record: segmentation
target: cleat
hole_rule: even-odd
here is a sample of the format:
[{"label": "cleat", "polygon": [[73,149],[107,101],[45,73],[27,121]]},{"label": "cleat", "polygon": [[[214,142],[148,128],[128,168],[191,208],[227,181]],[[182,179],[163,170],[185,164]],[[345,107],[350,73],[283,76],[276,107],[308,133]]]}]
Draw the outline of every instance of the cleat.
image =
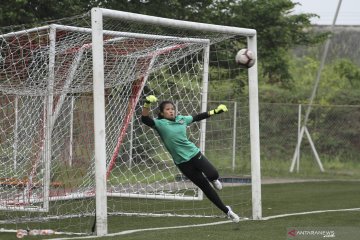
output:
[{"label": "cleat", "polygon": [[230,206],[225,206],[228,208],[228,212],[227,214],[228,218],[230,218],[234,223],[238,223],[240,220],[239,216],[231,210]]}]

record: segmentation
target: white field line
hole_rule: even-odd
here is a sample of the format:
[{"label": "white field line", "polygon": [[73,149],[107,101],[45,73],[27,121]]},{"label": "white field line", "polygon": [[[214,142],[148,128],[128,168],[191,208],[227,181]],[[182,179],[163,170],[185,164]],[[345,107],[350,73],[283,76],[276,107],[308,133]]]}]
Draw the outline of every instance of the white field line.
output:
[{"label": "white field line", "polygon": [[262,218],[262,220],[268,220],[273,219],[286,217],[293,216],[305,215],[312,214],[322,213],[333,212],[338,212],[355,211],[360,211],[360,208],[352,208],[348,209],[344,209],[326,210],[311,211],[307,212],[293,213],[277,215],[265,217]]},{"label": "white field line", "polygon": [[[170,227],[152,228],[138,229],[132,230],[128,230],[116,233],[109,234],[103,237],[109,237],[118,236],[135,233],[139,232],[154,231],[161,230],[178,229],[185,228],[200,227],[217,225],[229,223],[232,223],[231,219],[226,221],[222,221],[209,223],[199,224],[190,225],[176,226]],[[307,212],[293,213],[277,215],[265,217],[262,218],[262,220],[268,220],[285,217],[303,215],[314,214],[332,212],[339,212],[356,211],[360,211],[360,208],[351,208],[349,209],[345,209],[325,210],[311,211]],[[58,238],[53,238],[50,240],[65,240],[76,239],[80,239],[101,238],[97,236],[85,236],[84,237],[80,237]],[[239,221],[249,221],[246,219],[242,219]]]},{"label": "white field line", "polygon": [[[116,233],[108,234],[105,236],[102,237],[111,237],[118,236],[135,233],[139,232],[154,231],[161,230],[178,229],[185,228],[200,227],[216,225],[224,224],[228,223],[232,223],[231,219],[226,221],[221,221],[209,223],[199,224],[188,225],[178,226],[169,227],[151,228],[140,229],[128,230]],[[82,237],[78,237],[72,238],[74,237],[64,238],[51,238],[51,240],[61,240],[80,239],[99,238],[101,238],[97,236],[86,236]]]}]

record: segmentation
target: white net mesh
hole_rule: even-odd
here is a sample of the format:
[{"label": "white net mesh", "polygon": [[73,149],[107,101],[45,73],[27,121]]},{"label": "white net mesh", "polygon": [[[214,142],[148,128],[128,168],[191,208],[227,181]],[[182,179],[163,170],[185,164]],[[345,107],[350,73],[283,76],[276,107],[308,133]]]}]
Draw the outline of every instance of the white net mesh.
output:
[{"label": "white net mesh", "polygon": [[[104,49],[107,175],[108,191],[108,210],[110,214],[164,214],[187,215],[223,215],[220,211],[206,201],[197,201],[203,198],[197,188],[181,176],[156,133],[140,122],[141,109],[144,95],[154,94],[161,100],[173,100],[182,116],[200,113],[204,94],[208,95],[210,109],[220,103],[227,103],[231,113],[213,119],[207,124],[206,154],[210,160],[214,157],[221,173],[229,177],[229,186],[235,186],[233,177],[249,174],[248,144],[247,101],[237,105],[233,103],[243,100],[245,88],[241,85],[245,78],[234,64],[234,55],[245,39],[229,35],[179,30],[110,19],[104,19]],[[94,143],[92,59],[91,29],[88,24],[90,15],[65,20],[61,23],[73,26],[55,25],[19,31],[14,29],[0,36],[1,57],[0,70],[0,218],[7,223],[23,224],[31,228],[37,224],[46,224],[55,229],[85,232],[90,230],[95,210]],[[230,188],[221,195],[222,199],[243,215],[249,216],[251,210],[248,186],[240,189]],[[204,50],[209,40],[211,44],[209,92],[203,92]],[[189,130],[190,139],[200,145],[200,124],[193,124]],[[64,221],[49,221],[64,218]],[[53,36],[51,28],[55,29]],[[237,115],[232,114],[237,109]]]}]

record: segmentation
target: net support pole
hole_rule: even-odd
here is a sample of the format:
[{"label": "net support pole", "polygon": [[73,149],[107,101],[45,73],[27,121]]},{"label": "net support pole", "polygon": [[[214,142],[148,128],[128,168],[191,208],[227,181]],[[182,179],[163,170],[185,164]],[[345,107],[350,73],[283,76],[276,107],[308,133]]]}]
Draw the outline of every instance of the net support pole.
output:
[{"label": "net support pole", "polygon": [[45,171],[44,180],[44,210],[47,211],[49,210],[49,202],[50,180],[51,159],[52,153],[52,143],[51,139],[53,126],[53,106],[54,96],[53,92],[55,79],[55,56],[56,52],[55,48],[56,42],[56,27],[50,26],[49,38],[50,42],[49,53],[49,67],[48,86],[47,91],[48,91],[46,99],[46,117],[45,136],[44,141],[45,141],[43,154],[42,155],[44,163],[44,173]]},{"label": "net support pole", "polygon": [[[210,50],[210,46],[211,45],[207,44],[203,52],[203,58],[204,60],[203,65],[202,86],[201,110],[201,112],[205,112],[207,111],[208,91],[209,71],[209,62]],[[200,122],[200,149],[202,153],[205,153],[206,130],[206,119],[204,119],[204,120]],[[203,199],[203,193],[199,188],[199,191],[198,196],[200,200]]]},{"label": "net support pole", "polygon": [[[324,67],[326,58],[327,56],[331,41],[331,37],[329,37],[326,42],[325,45],[320,64],[314,84],[314,85],[309,101],[308,107],[306,111],[303,123],[303,125],[300,132],[292,161],[289,171],[293,173],[295,165],[297,157],[298,152],[299,154],[301,142],[305,132],[309,116],[311,112],[313,103],[318,89],[319,83],[321,79],[321,74]],[[331,32],[333,32],[340,9],[342,1],[343,0],[339,0],[332,24],[331,28]],[[325,171],[322,165],[321,161],[315,148],[315,145],[313,145],[312,148],[315,158],[319,166],[321,172]],[[308,139],[311,143],[311,138],[309,138],[310,134],[307,134]]]},{"label": "net support pole", "polygon": [[13,163],[14,171],[16,171],[17,167],[17,161],[18,143],[18,123],[19,122],[18,115],[18,95],[15,95],[14,100],[14,115],[15,119],[14,128],[14,135],[13,152],[13,159],[14,157]]},{"label": "net support pole", "polygon": [[232,150],[232,169],[233,173],[235,171],[236,163],[236,142],[237,130],[236,132],[237,126],[237,103],[238,102],[234,101],[233,122],[233,134],[232,143],[233,141]]},{"label": "net support pole", "polygon": [[94,120],[95,166],[96,201],[96,232],[99,237],[107,234],[107,212],[106,179],[106,152],[105,119],[105,103],[104,80],[104,67],[103,44],[103,18],[101,9],[95,8],[91,10],[92,30],[92,44],[93,66],[93,87],[94,109]]},{"label": "net support pole", "polygon": [[69,161],[68,163],[70,167],[73,165],[73,152],[74,134],[74,104],[75,100],[74,96],[71,96],[70,114],[70,121],[69,144]]},{"label": "net support pole", "polygon": [[[262,217],[261,189],[261,181],[260,158],[260,149],[259,116],[258,89],[257,61],[253,67],[249,68],[248,72],[249,84],[249,118],[250,124],[251,162],[251,169],[252,191],[252,210],[253,220],[260,220]],[[248,42],[248,47],[255,55],[257,58],[257,42],[256,35],[247,38]]]},{"label": "net support pole", "polygon": [[[299,104],[298,111],[298,137],[300,136],[301,128],[301,122],[302,112],[302,108],[301,104]],[[300,160],[300,144],[299,147],[297,150],[297,155],[296,162],[297,172],[299,172]]]},{"label": "net support pole", "polygon": [[[209,65],[209,59],[210,47],[208,44],[204,49],[203,55],[204,61],[203,65],[202,86],[201,110],[201,112],[205,112],[207,111],[207,107],[208,87],[208,82],[209,68],[208,63]],[[204,119],[204,120],[200,122],[200,130],[201,128],[200,135],[200,149],[203,154],[205,151],[206,130],[206,119]]]}]

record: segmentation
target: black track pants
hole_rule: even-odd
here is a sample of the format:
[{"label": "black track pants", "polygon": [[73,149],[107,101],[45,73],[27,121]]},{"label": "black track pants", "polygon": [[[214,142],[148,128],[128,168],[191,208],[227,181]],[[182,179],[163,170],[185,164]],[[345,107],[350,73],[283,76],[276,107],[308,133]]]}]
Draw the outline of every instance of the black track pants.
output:
[{"label": "black track pants", "polygon": [[200,188],[210,201],[214,203],[218,208],[226,214],[228,212],[228,208],[224,204],[217,193],[210,184],[209,181],[215,180],[219,178],[219,173],[215,168],[208,160],[205,156],[200,153],[189,161],[176,165],[184,175],[189,179],[197,186]]}]

